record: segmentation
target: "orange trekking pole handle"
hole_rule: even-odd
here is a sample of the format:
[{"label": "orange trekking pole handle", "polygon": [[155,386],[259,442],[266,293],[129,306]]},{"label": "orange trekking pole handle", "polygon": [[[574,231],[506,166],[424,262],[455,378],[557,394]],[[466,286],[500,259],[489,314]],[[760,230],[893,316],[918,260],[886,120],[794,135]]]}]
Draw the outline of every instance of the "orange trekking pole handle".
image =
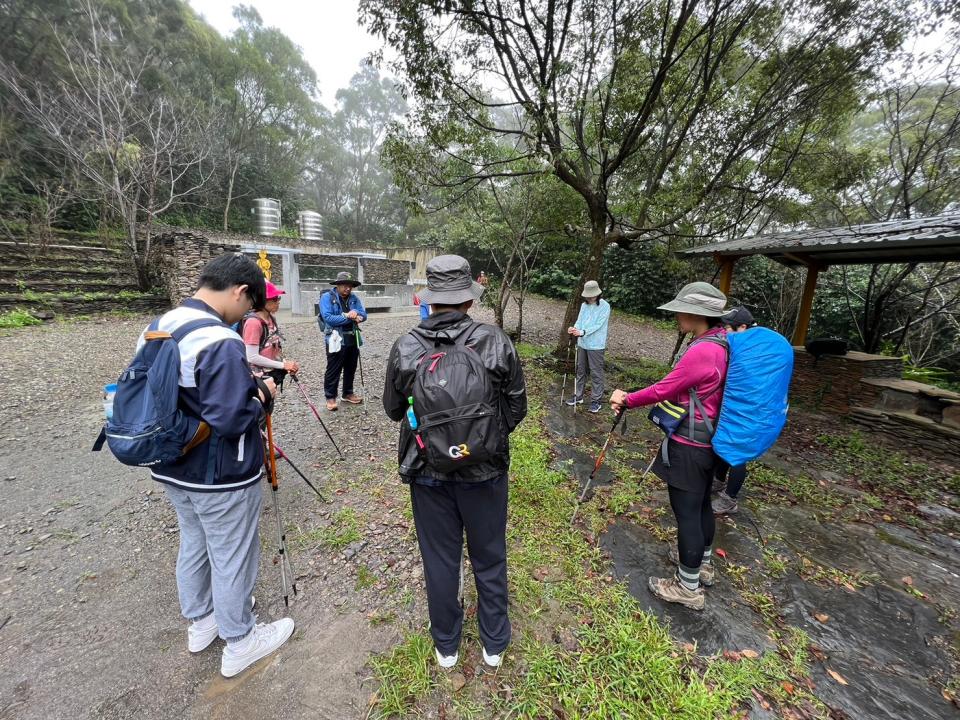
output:
[{"label": "orange trekking pole handle", "polygon": [[272,427],[272,415],[266,414],[266,423],[268,446],[268,450],[267,467],[270,478],[271,485],[274,490],[278,489],[278,480],[275,450]]}]

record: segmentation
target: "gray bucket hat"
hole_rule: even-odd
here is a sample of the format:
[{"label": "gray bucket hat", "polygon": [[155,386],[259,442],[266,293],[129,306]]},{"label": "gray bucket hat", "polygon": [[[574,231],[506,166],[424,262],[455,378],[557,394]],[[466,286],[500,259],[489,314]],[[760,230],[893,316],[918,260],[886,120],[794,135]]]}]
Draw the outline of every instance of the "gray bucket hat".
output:
[{"label": "gray bucket hat", "polygon": [[722,317],[725,312],[724,308],[727,298],[722,292],[707,282],[694,282],[683,287],[673,300],[657,308],[661,310],[684,313],[709,317]]},{"label": "gray bucket hat", "polygon": [[601,288],[596,280],[590,280],[585,283],[581,296],[585,298],[591,298],[601,295]]},{"label": "gray bucket hat", "polygon": [[353,278],[353,276],[348,272],[344,271],[338,273],[337,278],[329,283],[332,285],[349,284],[353,287],[357,287],[361,285],[361,282]]},{"label": "gray bucket hat", "polygon": [[465,258],[455,255],[440,255],[429,261],[426,268],[427,288],[419,293],[420,301],[428,304],[459,305],[470,300],[478,300],[484,292],[484,286],[473,280],[469,263]]}]

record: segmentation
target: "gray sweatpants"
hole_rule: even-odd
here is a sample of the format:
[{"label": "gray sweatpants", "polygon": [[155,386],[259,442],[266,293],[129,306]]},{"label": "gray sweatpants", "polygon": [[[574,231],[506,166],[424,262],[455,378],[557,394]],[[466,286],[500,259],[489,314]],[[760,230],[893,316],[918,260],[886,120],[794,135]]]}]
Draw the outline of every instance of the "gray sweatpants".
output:
[{"label": "gray sweatpants", "polygon": [[180,545],[176,569],[178,591],[182,614],[189,621],[199,620],[213,612],[219,628],[219,636],[228,642],[242,639],[254,628],[255,620],[252,612],[251,599],[258,572],[260,548],[258,528],[261,505],[261,486],[260,482],[241,490],[218,492],[192,492],[166,484],[166,492],[177,513],[180,532]]},{"label": "gray sweatpants", "polygon": [[589,372],[592,387],[591,402],[602,402],[604,393],[605,378],[604,365],[604,350],[588,350],[577,347],[577,371],[574,392],[576,399],[582,399],[585,391],[587,373]]}]

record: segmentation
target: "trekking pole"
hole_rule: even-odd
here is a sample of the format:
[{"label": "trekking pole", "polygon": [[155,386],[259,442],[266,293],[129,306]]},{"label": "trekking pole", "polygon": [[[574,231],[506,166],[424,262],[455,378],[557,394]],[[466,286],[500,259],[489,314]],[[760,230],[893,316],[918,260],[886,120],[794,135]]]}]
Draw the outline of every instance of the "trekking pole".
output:
[{"label": "trekking pole", "polygon": [[317,495],[323,502],[329,502],[325,496],[321,492],[297,467],[279,445],[274,444],[274,448],[280,458],[286,461],[290,466]]},{"label": "trekking pole", "polygon": [[309,398],[303,385],[296,374],[290,372],[290,376],[297,386],[304,400],[313,413],[315,417],[318,421],[336,450],[341,460],[346,459],[327,427],[323,421],[315,406]]},{"label": "trekking pole", "polygon": [[459,572],[458,601],[460,608],[463,609],[464,605],[465,566],[464,557],[464,551],[462,548],[460,557]]},{"label": "trekking pole", "polygon": [[270,477],[274,508],[274,512],[277,528],[279,562],[281,574],[282,592],[285,606],[289,607],[289,598],[286,573],[289,568],[291,578],[291,586],[295,597],[297,593],[295,576],[292,569],[287,552],[285,534],[280,514],[278,494],[279,487],[276,463],[275,445],[273,439],[272,416],[268,413],[266,417],[267,451],[267,464]]},{"label": "trekking pole", "polygon": [[[578,385],[579,373],[578,369],[579,363],[579,347],[577,347],[574,356],[574,366],[575,370],[574,377],[574,411],[576,414],[578,403],[577,387]],[[583,393],[585,391],[585,387],[582,390]]]},{"label": "trekking pole", "polygon": [[566,360],[564,365],[564,369],[560,401],[561,409],[563,406],[566,382],[567,380],[569,363],[570,361],[570,357],[573,346],[572,335],[568,346],[568,350],[566,356]]},{"label": "trekking pole", "polygon": [[625,413],[626,408],[624,405],[616,414],[614,423],[598,455],[593,469],[577,501],[576,506],[570,521],[571,527],[578,512],[579,508],[585,497],[597,473],[605,458],[605,454],[617,428]]},{"label": "trekking pole", "polygon": [[362,408],[361,408],[364,415],[368,415],[368,412],[366,408],[367,396],[365,388],[362,360],[362,353],[360,352],[361,342],[361,337],[359,328],[355,328],[354,332],[355,336],[355,341],[358,353],[358,366],[359,370],[361,387],[363,395],[364,404]]}]

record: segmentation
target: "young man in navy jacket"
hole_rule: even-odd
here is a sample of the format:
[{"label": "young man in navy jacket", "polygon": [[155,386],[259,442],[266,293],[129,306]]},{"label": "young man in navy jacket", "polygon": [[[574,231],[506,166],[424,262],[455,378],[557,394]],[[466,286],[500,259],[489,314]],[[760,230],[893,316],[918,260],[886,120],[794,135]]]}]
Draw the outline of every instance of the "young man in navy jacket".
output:
[{"label": "young man in navy jacket", "polygon": [[270,624],[255,624],[252,593],[257,576],[260,548],[258,530],[264,457],[259,422],[277,390],[271,379],[255,380],[247,363],[242,339],[229,327],[252,309],[261,309],[265,302],[265,277],[253,261],[241,254],[224,254],[209,262],[202,271],[197,292],[160,318],[158,330],[171,332],[189,321],[212,318],[222,323],[195,329],[180,341],[180,406],[209,425],[211,436],[174,462],[151,466],[151,477],[166,485],[166,492],[177,513],[180,535],[176,574],[182,615],[191,622],[188,631],[188,649],[196,654],[209,646],[218,635],[226,641],[221,660],[221,673],[229,678],[281,646],[291,635],[295,624],[288,617]]}]

